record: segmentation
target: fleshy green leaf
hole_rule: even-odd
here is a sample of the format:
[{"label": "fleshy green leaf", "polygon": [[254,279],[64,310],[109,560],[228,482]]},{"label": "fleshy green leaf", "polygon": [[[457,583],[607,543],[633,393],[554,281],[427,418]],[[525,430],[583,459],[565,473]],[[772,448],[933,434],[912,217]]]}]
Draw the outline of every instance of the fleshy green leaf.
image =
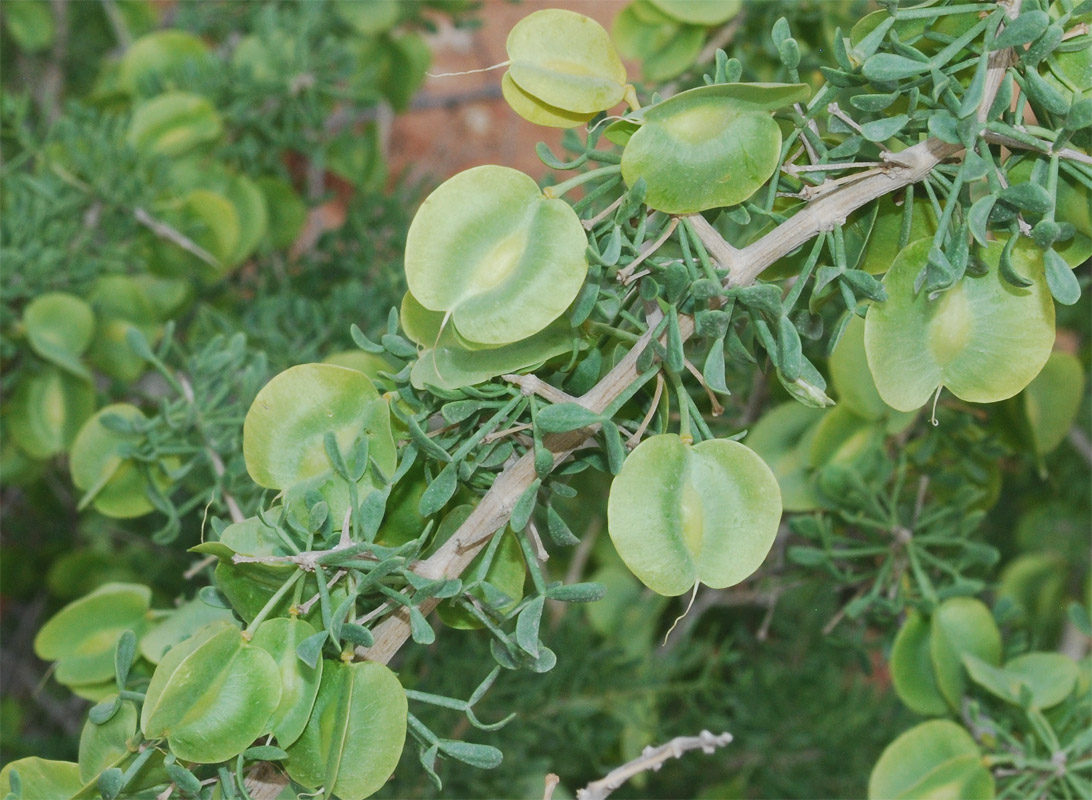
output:
[{"label": "fleshy green leaf", "polygon": [[880,395],[887,404],[901,411],[912,411],[924,405],[941,385],[958,397],[971,402],[995,402],[1012,396],[1029,384],[1047,360],[1054,341],[1054,310],[1035,248],[1017,247],[1013,258],[1031,284],[1024,290],[1002,280],[997,269],[1003,244],[994,242],[982,253],[989,272],[980,276],[968,276],[933,300],[925,291],[915,294],[914,283],[927,258],[932,241],[920,239],[897,257],[883,282],[889,299],[870,308],[865,325],[865,344],[869,365]]},{"label": "fleshy green leaf", "polygon": [[166,738],[171,750],[179,759],[201,763],[216,763],[238,755],[269,727],[270,717],[278,707],[282,692],[278,665],[266,651],[247,643],[236,627],[226,626],[198,644],[177,663],[164,656],[152,677],[141,716],[141,731],[150,739]]},{"label": "fleshy green leaf", "polygon": [[665,14],[684,23],[703,26],[713,26],[722,24],[737,15],[742,7],[742,0],[722,0],[718,2],[708,2],[708,0],[647,0],[650,4]]},{"label": "fleshy green leaf", "polygon": [[972,598],[959,597],[944,601],[934,612],[930,622],[930,653],[938,688],[951,708],[959,710],[966,683],[963,655],[971,654],[992,665],[1000,664],[1001,648],[1000,632],[988,608],[981,602]]},{"label": "fleshy green leaf", "polygon": [[321,683],[312,714],[301,737],[288,749],[286,768],[291,778],[311,790],[324,786],[328,792],[346,800],[361,800],[381,788],[393,772],[401,755],[406,735],[408,709],[406,695],[397,677],[384,665],[373,662],[346,664],[332,660],[324,665]]},{"label": "fleshy green leaf", "polygon": [[776,406],[765,413],[749,432],[745,443],[769,465],[780,486],[784,511],[806,511],[818,507],[819,502],[815,495],[808,469],[807,456],[811,433],[824,415],[821,410],[791,401]]},{"label": "fleshy green leaf", "polygon": [[1080,359],[1069,353],[1054,350],[1041,371],[1022,393],[1025,410],[1037,453],[1044,455],[1050,452],[1064,440],[1077,416],[1085,391],[1085,377]]},{"label": "fleshy green leaf", "polygon": [[94,386],[88,378],[82,378],[52,365],[39,372],[23,374],[16,384],[10,402],[5,410],[6,433],[30,456],[37,459],[49,459],[71,447],[83,426],[95,411],[96,402]]},{"label": "fleshy green leaf", "polygon": [[[290,491],[293,498],[314,489],[322,494],[334,519],[341,520],[349,501],[348,483],[336,475],[325,446],[326,434],[332,432],[341,453],[352,453],[361,437],[369,437],[369,455],[385,475],[392,475],[396,465],[396,453],[391,429],[389,407],[366,376],[357,370],[326,364],[305,364],[288,369],[275,376],[258,394],[246,416],[243,428],[243,450],[249,474],[260,486]],[[368,487],[378,488],[378,480],[369,469],[358,483],[358,496],[366,496]]]},{"label": "fleshy green leaf", "polygon": [[23,800],[31,800],[32,798],[64,800],[75,797],[83,786],[78,765],[72,762],[48,760],[37,757],[28,757],[7,763],[0,772],[0,797],[6,797],[13,789],[12,772],[17,774]]},{"label": "fleshy green leaf", "polygon": [[502,94],[505,100],[518,115],[535,124],[549,127],[566,128],[576,127],[587,122],[594,116],[595,112],[582,113],[569,111],[549,105],[521,88],[508,72],[504,74],[501,84]]},{"label": "fleshy green leaf", "polygon": [[669,596],[682,594],[700,582],[717,589],[740,583],[760,566],[773,543],[781,516],[781,497],[777,482],[769,467],[751,449],[731,440],[710,440],[691,446],[672,433],[647,438],[630,454],[611,487],[608,503],[608,532],[627,567],[652,591]]},{"label": "fleshy green leaf", "polygon": [[199,95],[183,92],[166,92],[138,105],[134,111],[127,138],[129,144],[138,149],[154,154],[172,157],[181,155],[210,144],[220,137],[223,127],[220,115],[207,99]]},{"label": "fleshy green leaf", "polygon": [[272,658],[280,673],[281,694],[279,703],[268,723],[268,728],[282,748],[291,745],[301,734],[310,715],[319,687],[324,661],[318,657],[313,665],[305,664],[298,656],[297,650],[302,643],[315,634],[314,628],[303,620],[291,617],[281,617],[265,621],[257,628],[251,643],[268,653]]},{"label": "fleshy green leaf", "polygon": [[91,343],[95,326],[94,312],[88,303],[73,295],[60,292],[52,292],[39,295],[28,304],[23,313],[23,322],[30,347],[41,357],[86,380],[90,378],[90,373],[79,361],[79,357],[85,353]]},{"label": "fleshy green leaf", "polygon": [[[167,650],[193,635],[209,623],[220,621],[231,621],[233,616],[230,610],[211,606],[199,599],[193,599],[174,609],[163,619],[149,629],[139,641],[140,654],[152,664],[157,664]],[[229,554],[233,552],[228,548],[224,548]],[[208,543],[222,546],[220,543]]]},{"label": "fleshy green leaf", "polygon": [[904,704],[917,713],[929,716],[945,715],[948,707],[937,686],[930,653],[930,621],[913,610],[899,631],[893,643],[890,661],[891,677],[896,692]]},{"label": "fleshy green leaf", "polygon": [[530,177],[514,169],[490,165],[463,171],[439,186],[420,207],[406,236],[405,267],[410,294],[426,309],[446,313],[459,334],[483,345],[504,345],[524,339],[540,331],[565,311],[581,288],[587,271],[585,232],[573,208],[559,199],[547,199]]},{"label": "fleshy green leaf", "polygon": [[[124,449],[141,437],[109,428],[102,421],[111,415],[132,422],[141,422],[146,418],[137,407],[127,404],[112,404],[101,409],[82,426],[72,445],[69,465],[74,485],[86,493],[80,502],[81,506],[92,504],[95,509],[106,516],[117,518],[134,518],[150,512],[154,507],[148,497],[148,483],[145,475],[134,460],[121,457]],[[154,466],[149,468],[154,482],[161,491],[171,484],[164,471]],[[166,467],[177,463],[177,459],[165,459]]]},{"label": "fleshy green leaf", "polygon": [[508,74],[519,88],[541,102],[565,111],[590,114],[613,107],[623,99],[626,80],[626,71],[606,31],[591,18],[571,11],[555,9],[545,9],[528,15],[514,26],[509,34],[506,46],[510,61]]},{"label": "fleshy green leaf", "polygon": [[109,583],[63,608],[44,625],[35,637],[34,650],[41,659],[59,661],[55,675],[58,681],[67,684],[88,684],[113,679],[115,670],[115,646],[125,630],[143,633],[151,595],[149,587],[138,584]]},{"label": "fleshy green leaf", "polygon": [[983,762],[978,748],[970,734],[960,726],[947,720],[933,720],[921,724],[900,735],[884,750],[871,773],[868,789],[869,800],[986,800],[994,796],[993,776]]}]

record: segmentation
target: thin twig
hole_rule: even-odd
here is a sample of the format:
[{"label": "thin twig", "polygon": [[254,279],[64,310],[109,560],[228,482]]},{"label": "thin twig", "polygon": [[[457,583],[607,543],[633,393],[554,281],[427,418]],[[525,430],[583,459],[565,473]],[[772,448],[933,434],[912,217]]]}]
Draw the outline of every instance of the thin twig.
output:
[{"label": "thin twig", "polygon": [[198,258],[218,271],[223,268],[218,259],[176,229],[154,218],[144,208],[138,207],[133,210],[134,218],[160,238],[170,241]]},{"label": "thin twig", "polygon": [[545,776],[545,786],[543,800],[552,800],[554,791],[561,780],[557,774],[550,773]]},{"label": "thin twig", "polygon": [[[1070,148],[1062,148],[1058,150],[1051,150],[1049,142],[1043,142],[1044,147],[1041,152],[1054,154],[1060,158],[1092,166],[1092,155]],[[1037,150],[1032,145],[1025,141],[1012,138],[995,132],[987,131],[981,135],[988,143],[1000,144],[1011,149]]]},{"label": "thin twig", "polygon": [[653,242],[648,244],[642,248],[639,255],[629,264],[618,271],[617,278],[624,287],[637,278],[633,273],[642,262],[660,248],[663,244],[674,232],[679,222],[679,217],[674,217],[659,237]]},{"label": "thin twig", "polygon": [[62,94],[64,86],[64,62],[66,58],[69,34],[68,0],[51,0],[50,5],[54,20],[54,35],[49,60],[38,83],[38,97],[44,115],[48,122],[53,123],[60,115]]},{"label": "thin twig", "polygon": [[116,0],[101,0],[104,12],[117,40],[118,45],[121,50],[127,50],[132,42],[132,36],[116,4]]},{"label": "thin twig", "polygon": [[545,563],[549,558],[549,553],[544,546],[540,535],[534,522],[528,521],[525,532],[537,559],[541,563]]},{"label": "thin twig", "polygon": [[655,392],[647,412],[635,431],[629,438],[625,444],[631,449],[637,446],[655,414],[665,387],[665,381],[662,374],[657,374]]},{"label": "thin twig", "polygon": [[507,374],[500,376],[505,380],[519,387],[523,396],[537,395],[553,403],[579,403],[577,398],[547,383],[534,375]]},{"label": "thin twig", "polygon": [[734,739],[730,733],[714,735],[704,729],[697,737],[678,737],[658,747],[646,747],[639,757],[613,770],[606,776],[577,791],[576,796],[577,800],[604,800],[615,790],[628,780],[636,775],[649,770],[656,771],[670,758],[680,758],[685,752],[700,749],[706,754],[712,754],[717,748],[727,746]]},{"label": "thin twig", "polygon": [[486,435],[483,439],[483,443],[488,444],[511,435],[532,429],[534,427],[529,423],[520,423],[516,425],[502,430],[492,432]]},{"label": "thin twig", "polygon": [[623,193],[619,198],[594,216],[582,222],[583,227],[587,230],[590,230],[603,219],[615,211],[622,203],[627,196]]}]

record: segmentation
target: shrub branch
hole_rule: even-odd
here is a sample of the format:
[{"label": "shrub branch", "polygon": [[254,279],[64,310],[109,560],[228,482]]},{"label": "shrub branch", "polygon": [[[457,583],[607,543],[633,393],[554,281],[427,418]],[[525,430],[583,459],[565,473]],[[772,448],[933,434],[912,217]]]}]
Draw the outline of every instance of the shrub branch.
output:
[{"label": "shrub branch", "polygon": [[[764,270],[819,234],[843,224],[852,212],[883,196],[923,180],[939,163],[960,153],[964,148],[931,137],[888,158],[886,168],[851,182],[840,184],[755,242],[740,250],[731,245],[699,214],[688,217],[709,254],[728,275],[724,282],[726,289],[751,285]],[[459,577],[498,530],[507,523],[517,500],[536,478],[533,452],[527,453],[501,473],[465,522],[431,557],[419,563],[416,573],[434,579]],[[641,377],[636,365],[640,355],[653,339],[654,324],[599,383],[576,401],[598,414],[603,412]],[[356,658],[387,664],[411,636],[409,609],[401,607],[373,629],[374,645],[356,648]],[[553,454],[556,467],[596,431],[596,425],[581,430],[545,436],[542,444]],[[1003,50],[991,57],[986,89],[980,105],[980,118],[991,105],[1013,56],[1012,50]],[[694,318],[680,315],[680,334],[684,342],[694,335]],[[417,606],[423,614],[429,614],[440,601],[430,597]],[[1009,20],[1018,15],[1022,0],[1014,0],[1006,10]]]}]

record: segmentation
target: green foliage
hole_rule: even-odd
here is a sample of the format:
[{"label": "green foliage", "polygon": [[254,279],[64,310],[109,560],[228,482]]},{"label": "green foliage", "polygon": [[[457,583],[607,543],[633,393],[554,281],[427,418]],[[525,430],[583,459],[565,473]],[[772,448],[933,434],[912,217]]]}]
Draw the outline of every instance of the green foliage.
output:
[{"label": "green foliage", "polygon": [[[430,60],[423,38],[437,12],[460,20],[465,3],[177,4],[170,28],[143,2],[23,3],[3,6],[4,64],[50,71],[37,87],[4,86],[1,340],[5,563],[16,557],[32,577],[3,582],[34,616],[20,635],[72,693],[95,703],[62,762],[45,745],[8,763],[0,779],[4,796],[242,796],[270,762],[288,792],[339,797],[539,794],[547,770],[573,790],[658,741],[707,729],[732,731],[735,749],[636,777],[618,796],[849,796],[1087,796],[1090,790],[1087,354],[1090,156],[1087,2],[862,7],[860,3],[701,3],[635,0],[607,30],[572,11],[537,10],[512,29],[501,94],[529,122],[568,129],[559,155],[539,145],[550,181],[489,164],[446,179],[409,218],[420,191],[388,181],[379,121],[408,106]],[[322,230],[332,175],[351,184],[344,225]],[[630,84],[619,53],[639,59],[648,86]],[[34,557],[23,536],[52,529],[48,553]],[[693,591],[684,616],[668,597]],[[3,734],[20,723],[6,705]]]}]

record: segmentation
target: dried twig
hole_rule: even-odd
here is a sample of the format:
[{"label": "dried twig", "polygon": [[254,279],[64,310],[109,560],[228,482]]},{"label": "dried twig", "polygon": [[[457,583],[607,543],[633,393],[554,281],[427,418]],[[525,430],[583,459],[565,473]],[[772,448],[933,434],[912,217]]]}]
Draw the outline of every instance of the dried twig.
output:
[{"label": "dried twig", "polygon": [[550,773],[545,776],[545,788],[543,798],[543,800],[552,800],[553,794],[555,789],[560,782],[560,778],[556,774]]},{"label": "dried twig", "polygon": [[534,375],[504,374],[502,379],[519,387],[523,396],[537,395],[553,403],[574,403],[579,402],[575,397],[547,383]]},{"label": "dried twig", "polygon": [[650,770],[657,771],[669,758],[680,758],[685,752],[700,749],[707,754],[711,754],[719,747],[727,746],[733,739],[730,733],[715,735],[703,730],[697,737],[678,737],[658,747],[646,747],[641,756],[613,770],[606,776],[577,791],[576,800],[603,800],[629,779],[642,772]]},{"label": "dried twig", "polygon": [[218,259],[176,229],[154,218],[144,208],[138,207],[133,210],[134,218],[160,238],[170,241],[198,258],[218,271],[223,268]]}]

